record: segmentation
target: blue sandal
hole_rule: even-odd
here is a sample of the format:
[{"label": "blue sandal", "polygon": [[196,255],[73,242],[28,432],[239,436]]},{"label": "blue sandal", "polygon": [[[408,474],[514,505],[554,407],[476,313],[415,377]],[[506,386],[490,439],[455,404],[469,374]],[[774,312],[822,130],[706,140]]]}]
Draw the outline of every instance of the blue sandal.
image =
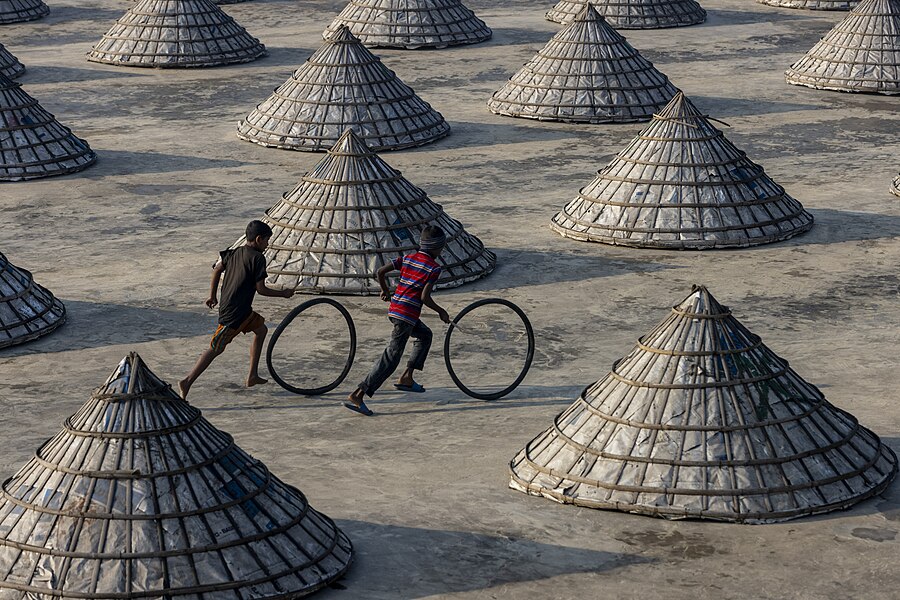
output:
[{"label": "blue sandal", "polygon": [[399,390],[409,392],[420,393],[424,393],[426,390],[421,384],[414,382],[411,386],[407,385],[399,384],[395,384],[394,387]]},{"label": "blue sandal", "polygon": [[365,416],[373,416],[374,412],[366,406],[365,402],[361,402],[359,406],[356,405],[350,402],[346,402],[342,405],[350,410]]}]

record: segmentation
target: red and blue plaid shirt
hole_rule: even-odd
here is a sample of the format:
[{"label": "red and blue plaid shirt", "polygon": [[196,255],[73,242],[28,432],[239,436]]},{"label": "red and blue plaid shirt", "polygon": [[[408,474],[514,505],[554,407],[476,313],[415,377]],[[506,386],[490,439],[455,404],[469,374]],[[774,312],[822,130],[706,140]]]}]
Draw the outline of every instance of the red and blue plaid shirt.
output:
[{"label": "red and blue plaid shirt", "polygon": [[394,268],[400,270],[400,279],[397,287],[391,299],[388,316],[414,324],[419,320],[422,306],[422,292],[426,284],[437,281],[441,273],[441,268],[429,254],[420,251],[409,255],[400,257],[393,261]]}]

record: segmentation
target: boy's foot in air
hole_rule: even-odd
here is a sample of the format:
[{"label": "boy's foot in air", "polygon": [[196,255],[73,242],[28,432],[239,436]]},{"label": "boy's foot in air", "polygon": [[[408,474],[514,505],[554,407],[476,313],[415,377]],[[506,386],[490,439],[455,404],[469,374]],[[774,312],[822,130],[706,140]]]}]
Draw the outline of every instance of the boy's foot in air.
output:
[{"label": "boy's foot in air", "polygon": [[268,380],[262,378],[258,376],[253,376],[247,379],[246,385],[248,388],[252,387],[256,385],[260,385],[268,383]]},{"label": "boy's foot in air", "polygon": [[178,386],[179,394],[182,399],[186,399],[188,393],[190,388],[190,384],[188,382],[188,378],[179,381]]}]

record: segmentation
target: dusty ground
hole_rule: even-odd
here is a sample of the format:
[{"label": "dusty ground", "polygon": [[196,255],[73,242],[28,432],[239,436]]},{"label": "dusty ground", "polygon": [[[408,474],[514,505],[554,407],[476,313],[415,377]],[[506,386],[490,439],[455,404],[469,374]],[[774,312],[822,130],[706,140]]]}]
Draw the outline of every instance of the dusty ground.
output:
[{"label": "dusty ground", "polygon": [[[506,462],[587,384],[598,378],[698,282],[704,283],[752,329],[831,399],[900,450],[900,414],[896,409],[900,207],[886,189],[899,167],[900,99],[822,92],[785,85],[781,72],[841,18],[841,14],[775,9],[744,0],[708,0],[709,22],[699,27],[625,34],[703,109],[733,125],[726,134],[813,212],[817,226],[798,240],[748,250],[683,253],[621,249],[563,240],[546,223],[642,126],[575,126],[499,118],[484,108],[488,97],[558,29],[541,18],[550,1],[469,0],[496,33],[490,43],[435,52],[382,51],[385,62],[444,114],[454,131],[447,140],[416,150],[384,155],[499,254],[499,267],[491,277],[439,297],[453,312],[474,299],[499,294],[527,309],[538,332],[538,356],[532,373],[516,394],[494,404],[469,400],[454,389],[436,353],[424,379],[432,393],[413,398],[386,392],[373,402],[379,418],[361,419],[338,406],[339,392],[318,401],[291,396],[274,386],[242,390],[246,341],[239,341],[196,386],[191,400],[281,478],[304,489],[316,507],[340,521],[360,553],[341,590],[327,590],[319,598],[648,598],[894,598],[900,585],[900,486],[849,511],[767,527],[677,522],[563,506],[508,490]],[[0,473],[12,474],[104,378],[127,351],[136,349],[161,376],[173,382],[189,368],[213,328],[214,316],[203,307],[211,260],[321,157],[263,148],[236,139],[235,125],[319,45],[319,33],[343,2],[259,0],[226,9],[270,48],[270,56],[252,64],[217,69],[156,72],[89,64],[83,55],[129,4],[110,0],[57,0],[46,20],[0,28],[0,39],[29,67],[23,86],[95,148],[101,160],[81,175],[0,186],[1,249],[66,301],[71,322],[40,342],[0,352]],[[361,333],[359,359],[342,393],[363,376],[388,330],[378,298],[347,300]],[[260,301],[257,308],[276,323],[295,301]]]}]

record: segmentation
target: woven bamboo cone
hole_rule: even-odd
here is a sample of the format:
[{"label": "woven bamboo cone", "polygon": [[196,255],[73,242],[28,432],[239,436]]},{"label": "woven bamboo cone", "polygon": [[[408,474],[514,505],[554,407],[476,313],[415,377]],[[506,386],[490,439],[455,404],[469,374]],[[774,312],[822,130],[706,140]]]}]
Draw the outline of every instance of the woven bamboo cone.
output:
[{"label": "woven bamboo cone", "polygon": [[615,363],[610,374],[586,388],[577,401],[555,418],[552,426],[528,443],[510,463],[512,488],[561,502],[668,518],[696,518],[749,523],[773,522],[845,508],[884,491],[897,474],[897,457],[874,433],[860,425],[854,416],[828,403],[819,389],[805,381],[702,287],[697,287],[626,356]]},{"label": "woven bamboo cone", "polygon": [[0,181],[13,181],[73,173],[86,168],[96,161],[96,156],[85,141],[77,137],[67,128],[63,126],[33,98],[21,89],[21,85],[0,73]]},{"label": "woven bamboo cone", "polygon": [[647,248],[684,249],[702,249],[751,246],[784,240],[809,230],[813,224],[813,217],[803,209],[802,205],[766,175],[762,167],[749,160],[744,152],[736,147],[679,91],[669,104],[653,118],[652,122],[552,219],[551,228],[566,237],[578,240]]},{"label": "woven bamboo cone", "polygon": [[31,273],[10,263],[6,256],[0,253],[0,348],[21,344],[51,333],[66,321],[66,311],[64,305],[47,289],[35,283]]},{"label": "woven bamboo cone", "polygon": [[839,0],[757,0],[758,3],[773,6],[784,8],[831,11],[849,11],[859,3],[857,1]]},{"label": "woven bamboo cone", "polygon": [[665,75],[661,73],[608,24],[591,4],[584,7],[575,20],[552,38],[531,61],[511,77],[508,83],[494,94],[488,104],[491,111],[503,115],[544,120],[595,123],[646,121],[678,92]]},{"label": "woven bamboo cone", "polygon": [[14,79],[22,75],[26,70],[24,65],[10,52],[0,43],[0,74],[10,79]]},{"label": "woven bamboo cone", "polygon": [[271,474],[264,465],[237,446],[231,436],[219,430],[147,368],[136,352],[125,357],[107,380],[74,415],[66,419],[63,430],[39,447],[34,457],[1,486],[0,509],[0,595],[6,600],[57,597],[105,600],[146,598],[281,599],[304,597],[342,576],[353,558],[352,544],[330,519],[312,508],[303,494]]},{"label": "woven bamboo cone", "polygon": [[892,181],[891,192],[896,196],[900,197],[900,174]]},{"label": "woven bamboo cone", "polygon": [[791,66],[785,73],[787,83],[820,89],[851,92],[876,93],[890,95],[900,94],[900,0],[863,0],[839,23],[822,38],[805,56]]},{"label": "woven bamboo cone", "polygon": [[447,136],[451,130],[442,115],[420,98],[357,39],[345,25],[341,27],[283,84],[238,125],[238,137],[265,146],[304,151],[327,151],[348,127],[354,129],[373,150],[394,150],[427,144]]},{"label": "woven bamboo cone", "polygon": [[706,19],[706,11],[694,0],[560,0],[545,16],[548,20],[567,25],[581,12],[586,4],[593,4],[611,26],[617,29],[652,29],[688,26],[703,23]]},{"label": "woven bamboo cone", "polygon": [[252,61],[267,55],[266,48],[211,0],[137,0],[87,55],[89,61],[120,66],[163,68],[211,67]]},{"label": "woven bamboo cone", "polygon": [[[422,229],[432,225],[440,226],[448,236],[447,244],[437,262],[443,267],[436,288],[450,288],[484,277],[494,269],[496,258],[478,238],[466,232],[461,224],[447,215],[441,206],[430,200],[425,192],[408,181],[370,150],[360,136],[348,129],[320,162],[262,218],[274,231],[266,252],[268,283],[274,287],[306,293],[376,295],[381,292],[374,275],[380,267],[396,258],[415,251]],[[244,244],[243,237],[235,245]]]},{"label": "woven bamboo cone", "polygon": [[49,8],[42,0],[0,0],[0,24],[5,24],[29,21],[42,18],[51,12]]},{"label": "woven bamboo cone", "polygon": [[480,43],[491,38],[493,31],[459,0],[351,0],[343,10],[326,29],[324,35],[327,39],[342,25],[347,26],[362,43],[370,47],[401,48],[405,49],[440,48],[457,45]]}]

